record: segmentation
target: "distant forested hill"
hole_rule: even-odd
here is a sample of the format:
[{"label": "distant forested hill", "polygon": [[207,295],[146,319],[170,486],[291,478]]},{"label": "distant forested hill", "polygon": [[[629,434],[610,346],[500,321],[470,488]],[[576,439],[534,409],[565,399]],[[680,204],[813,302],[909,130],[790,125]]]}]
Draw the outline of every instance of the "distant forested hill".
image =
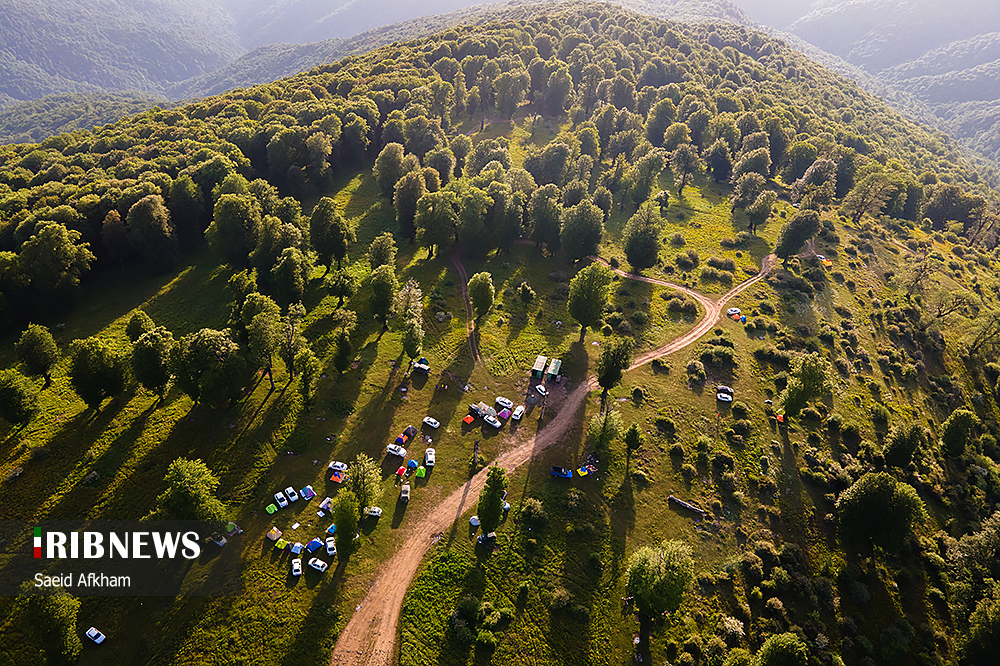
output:
[{"label": "distant forested hill", "polygon": [[156,105],[166,105],[167,100],[163,97],[138,93],[98,93],[72,93],[48,96],[34,100],[16,103],[0,110],[0,143],[30,143],[39,142],[47,137],[80,129],[88,129],[114,122],[125,116],[140,113]]},{"label": "distant forested hill", "polygon": [[957,0],[953,2],[929,0],[836,0],[821,3],[767,2],[763,0],[736,0],[756,20],[790,32],[796,36],[861,68],[877,82],[861,81],[868,88],[882,93],[898,107],[925,120],[930,120],[995,163],[1000,161],[1000,4],[981,0]]},{"label": "distant forested hill", "polygon": [[215,69],[236,57],[242,50],[228,14],[213,0],[5,0],[0,16],[0,94],[16,100],[28,100],[56,93],[104,90],[137,90],[160,93],[164,84],[189,78]]}]

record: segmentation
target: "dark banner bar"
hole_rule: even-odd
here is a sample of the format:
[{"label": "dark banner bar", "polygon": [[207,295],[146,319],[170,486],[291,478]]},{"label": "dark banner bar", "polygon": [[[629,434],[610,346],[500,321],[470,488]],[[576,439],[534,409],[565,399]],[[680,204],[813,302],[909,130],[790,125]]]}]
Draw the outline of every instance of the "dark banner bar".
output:
[{"label": "dark banner bar", "polygon": [[233,596],[241,594],[241,570],[242,530],[233,523],[221,525],[197,521],[93,521],[0,521],[0,596],[49,593],[64,590],[77,596]]}]

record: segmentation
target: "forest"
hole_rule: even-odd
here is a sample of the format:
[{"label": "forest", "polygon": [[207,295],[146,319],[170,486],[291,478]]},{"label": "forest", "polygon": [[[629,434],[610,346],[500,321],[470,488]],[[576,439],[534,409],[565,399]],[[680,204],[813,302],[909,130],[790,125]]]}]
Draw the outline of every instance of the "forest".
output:
[{"label": "forest", "polygon": [[[734,24],[673,24],[605,4],[498,9],[494,19],[384,46],[294,76],[0,149],[0,470],[4,520],[166,517],[240,522],[245,589],[226,600],[167,599],[141,611],[138,600],[25,595],[0,601],[1,663],[289,663],[306,653],[335,658],[379,571],[437,505],[469,482],[482,485],[476,515],[502,539],[486,554],[455,512],[413,572],[389,647],[404,664],[668,663],[690,665],[991,664],[1000,630],[997,552],[1000,497],[998,199],[963,148],[772,38]],[[338,525],[336,571],[299,581],[262,535],[311,521],[316,507],[264,514],[273,492],[293,476],[328,492]],[[470,393],[534,397],[526,372],[541,352],[560,356],[570,384],[501,434],[463,422]],[[439,419],[437,468],[403,507],[386,443],[427,414]],[[598,478],[554,479],[547,472],[567,460],[601,469]],[[80,644],[87,617],[113,635],[101,653]],[[352,479],[343,489],[325,480],[326,459],[351,461]],[[508,469],[491,463],[544,438],[553,441]],[[421,357],[435,370],[424,384],[409,367]],[[677,506],[677,496],[693,501],[699,521]],[[730,401],[713,402],[715,384],[730,390]]]}]

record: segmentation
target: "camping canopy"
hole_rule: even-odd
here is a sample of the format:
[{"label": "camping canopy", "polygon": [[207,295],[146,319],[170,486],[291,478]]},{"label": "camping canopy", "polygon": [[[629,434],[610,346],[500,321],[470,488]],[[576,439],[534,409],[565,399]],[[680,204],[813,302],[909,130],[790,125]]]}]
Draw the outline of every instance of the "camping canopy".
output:
[{"label": "camping canopy", "polygon": [[548,359],[546,356],[538,355],[532,369],[532,374],[535,378],[540,379],[543,377]]},{"label": "camping canopy", "polygon": [[333,472],[330,480],[338,483],[342,483],[347,477],[345,473],[339,470]]},{"label": "camping canopy", "polygon": [[272,527],[267,533],[267,538],[274,541],[281,537],[282,533],[276,526],[272,526]]}]

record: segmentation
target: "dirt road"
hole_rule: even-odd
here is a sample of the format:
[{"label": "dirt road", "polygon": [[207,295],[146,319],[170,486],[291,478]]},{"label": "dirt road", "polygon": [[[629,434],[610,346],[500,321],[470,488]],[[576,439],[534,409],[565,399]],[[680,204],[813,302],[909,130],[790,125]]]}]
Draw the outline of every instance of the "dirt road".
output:
[{"label": "dirt road", "polygon": [[462,297],[466,312],[466,320],[465,325],[469,350],[474,363],[481,362],[481,358],[479,353],[478,344],[475,338],[475,319],[474,312],[469,298],[467,286],[468,282],[468,278],[466,270],[462,262],[460,253],[456,251],[452,256],[452,263],[455,267],[459,276],[459,284]]},{"label": "dirt road", "polygon": [[[484,469],[442,501],[415,525],[411,526],[399,551],[385,564],[363,600],[340,635],[331,657],[331,666],[389,666],[393,660],[399,615],[405,594],[424,556],[439,535],[450,529],[466,510],[478,503],[478,494],[485,484],[488,469]],[[764,259],[760,273],[732,289],[715,301],[682,286],[617,270],[622,277],[670,287],[695,298],[705,309],[705,315],[692,330],[671,342],[635,359],[630,369],[634,369],[659,357],[677,352],[695,342],[716,324],[726,304],[733,298],[765,277],[774,265],[775,257],[770,255]],[[561,441],[563,436],[572,426],[589,393],[597,387],[596,379],[591,378],[576,387],[564,400],[555,418],[532,438],[499,456],[495,463],[511,472],[545,449]],[[462,278],[463,298],[469,303],[463,287],[466,281],[464,268],[457,256],[452,259]]]}]

